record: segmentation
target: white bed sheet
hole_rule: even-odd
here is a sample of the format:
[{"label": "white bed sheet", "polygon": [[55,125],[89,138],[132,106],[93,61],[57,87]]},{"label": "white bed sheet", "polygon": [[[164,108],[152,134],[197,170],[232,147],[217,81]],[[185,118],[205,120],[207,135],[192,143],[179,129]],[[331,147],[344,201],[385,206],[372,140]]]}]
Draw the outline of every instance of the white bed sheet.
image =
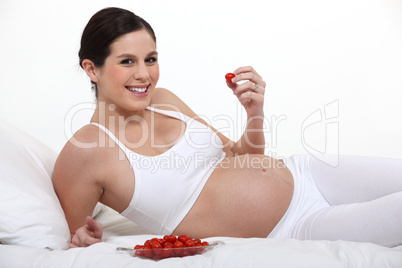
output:
[{"label": "white bed sheet", "polygon": [[133,257],[127,254],[115,252],[117,246],[132,247],[138,244],[142,244],[145,240],[156,236],[148,234],[141,228],[122,217],[110,209],[106,207],[101,210],[96,219],[104,225],[104,242],[96,244],[86,248],[77,248],[66,250],[49,250],[7,245],[0,245],[0,267],[13,268],[35,267],[48,268],[58,267],[62,268],[73,267],[94,267],[99,268],[108,267],[170,267],[174,268],[187,267],[243,267],[323,267],[327,268],[336,267],[402,267],[402,247],[388,248],[368,243],[358,243],[342,241],[314,241],[282,240],[253,238],[243,239],[239,238],[217,237],[205,239],[210,242],[218,240],[224,241],[225,245],[201,255],[181,258],[173,258],[156,261]]}]

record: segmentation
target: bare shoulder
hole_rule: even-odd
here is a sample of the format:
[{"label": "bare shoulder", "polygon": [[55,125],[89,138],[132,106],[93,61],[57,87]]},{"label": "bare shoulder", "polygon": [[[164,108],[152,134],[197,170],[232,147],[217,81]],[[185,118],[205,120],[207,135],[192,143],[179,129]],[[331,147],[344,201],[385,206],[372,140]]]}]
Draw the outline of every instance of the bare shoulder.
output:
[{"label": "bare shoulder", "polygon": [[53,174],[53,179],[56,184],[60,181],[64,181],[68,179],[69,181],[80,180],[86,180],[94,176],[94,171],[99,164],[100,160],[105,157],[106,150],[101,150],[99,143],[102,139],[106,139],[95,125],[86,125],[75,133],[65,145],[61,151],[56,161]]},{"label": "bare shoulder", "polygon": [[170,110],[175,110],[193,118],[197,118],[198,117],[196,113],[182,100],[175,94],[171,91],[167,89],[163,88],[155,88],[154,94],[151,102],[151,106],[158,108]]},{"label": "bare shoulder", "polygon": [[77,131],[68,141],[60,153],[59,158],[66,160],[72,160],[77,157],[80,161],[85,160],[89,160],[96,152],[99,147],[99,138],[100,133],[95,125],[86,125]]}]

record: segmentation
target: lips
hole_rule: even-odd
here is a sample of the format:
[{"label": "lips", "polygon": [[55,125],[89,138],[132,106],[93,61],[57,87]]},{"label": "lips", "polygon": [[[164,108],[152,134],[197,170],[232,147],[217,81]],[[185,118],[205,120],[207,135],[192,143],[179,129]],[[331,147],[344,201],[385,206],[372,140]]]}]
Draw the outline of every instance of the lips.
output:
[{"label": "lips", "polygon": [[150,84],[147,85],[142,85],[130,86],[126,86],[126,90],[127,89],[135,95],[139,97],[143,97],[148,95],[149,91]]}]

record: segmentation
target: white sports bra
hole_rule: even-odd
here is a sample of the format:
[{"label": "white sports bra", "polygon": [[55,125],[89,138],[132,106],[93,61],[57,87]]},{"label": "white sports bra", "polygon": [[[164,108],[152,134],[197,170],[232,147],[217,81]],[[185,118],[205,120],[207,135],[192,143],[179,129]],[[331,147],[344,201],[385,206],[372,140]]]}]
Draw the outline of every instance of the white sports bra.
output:
[{"label": "white sports bra", "polygon": [[133,196],[129,206],[120,214],[153,233],[163,235],[172,233],[187,214],[194,204],[210,175],[225,156],[222,141],[209,127],[177,111],[163,110],[147,106],[148,110],[181,120],[186,123],[186,129],[183,135],[176,144],[164,153],[154,156],[147,156],[136,153],[129,149],[116,138],[107,128],[97,123],[90,123],[96,125],[111,137],[123,151],[130,162],[134,172],[135,180],[135,187]]}]

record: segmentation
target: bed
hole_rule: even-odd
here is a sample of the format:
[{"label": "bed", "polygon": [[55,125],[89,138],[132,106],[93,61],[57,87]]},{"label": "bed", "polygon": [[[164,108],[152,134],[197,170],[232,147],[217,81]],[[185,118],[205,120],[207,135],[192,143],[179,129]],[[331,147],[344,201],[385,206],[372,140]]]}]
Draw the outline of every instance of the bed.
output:
[{"label": "bed", "polygon": [[391,248],[383,247],[369,243],[359,243],[343,241],[316,241],[282,240],[255,238],[212,237],[204,239],[209,242],[221,241],[225,244],[201,255],[178,258],[170,258],[157,261],[136,257],[117,251],[116,247],[133,247],[152,237],[161,237],[149,233],[144,229],[123,217],[108,207],[98,203],[92,216],[104,226],[103,242],[84,248],[68,249],[69,241],[69,233],[66,221],[51,182],[51,174],[57,154],[43,143],[6,122],[0,120],[0,267],[12,268],[37,267],[145,267],[255,267],[402,267],[402,246]]}]

